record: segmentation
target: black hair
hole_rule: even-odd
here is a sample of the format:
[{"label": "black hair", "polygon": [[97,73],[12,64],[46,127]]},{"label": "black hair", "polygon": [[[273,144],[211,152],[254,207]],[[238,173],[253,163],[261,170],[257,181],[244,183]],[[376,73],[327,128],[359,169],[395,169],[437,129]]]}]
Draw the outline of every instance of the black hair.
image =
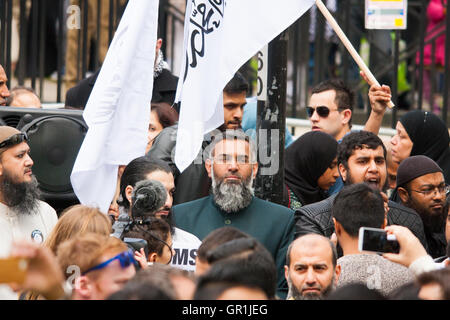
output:
[{"label": "black hair", "polygon": [[[275,298],[277,283],[276,284],[277,271],[275,263],[270,253],[255,239],[253,243],[248,239],[238,239],[232,241],[242,241],[247,242],[247,246],[240,246],[239,252],[236,252],[223,259],[214,262],[208,272],[199,278],[196,291],[194,297],[197,300],[213,298],[204,294],[204,290],[209,290],[210,286],[214,284],[228,284],[227,286],[223,286],[224,290],[228,287],[241,286],[260,289],[266,294],[269,299]],[[217,255],[219,250],[226,249],[215,248]],[[219,296],[221,292],[215,292]]]},{"label": "black hair", "polygon": [[437,284],[440,286],[442,294],[441,300],[450,300],[450,268],[443,268],[445,269],[440,269],[427,272],[420,274],[416,279],[417,284],[421,287],[428,284]]},{"label": "black hair", "polygon": [[238,229],[234,227],[226,226],[215,230],[210,233],[203,239],[201,244],[198,249],[197,254],[197,258],[203,261],[207,261],[207,255],[209,251],[214,249],[220,245],[235,239],[246,238],[250,237],[249,235]]},{"label": "black hair", "polygon": [[327,297],[327,300],[387,300],[387,298],[379,291],[375,289],[369,289],[365,284],[361,283],[351,283],[338,288]]},{"label": "black hair", "polygon": [[153,172],[158,171],[162,171],[168,173],[172,173],[171,169],[165,162],[153,159],[151,161],[148,157],[144,156],[135,159],[130,162],[126,167],[122,175],[120,182],[120,195],[122,199],[118,204],[123,207],[128,211],[130,208],[130,204],[126,196],[126,187],[130,185],[134,188],[137,182],[143,180],[147,180],[147,175]]},{"label": "black hair", "polygon": [[159,287],[147,282],[140,283],[132,281],[130,281],[120,290],[114,293],[106,299],[109,300],[175,300],[173,296],[169,295],[165,290]]},{"label": "black hair", "polygon": [[233,77],[227,84],[223,90],[224,92],[229,93],[238,93],[243,92],[248,93],[249,89],[249,85],[248,82],[240,72],[236,72]]},{"label": "black hair", "polygon": [[342,226],[346,233],[347,233],[352,237],[358,237],[359,227],[381,228],[385,218],[384,201],[379,190],[375,189],[364,183],[359,183],[346,186],[340,191],[334,200],[332,211],[332,215]]},{"label": "black hair", "polygon": [[366,148],[374,150],[381,146],[382,146],[385,160],[387,153],[386,148],[382,140],[378,136],[371,132],[365,131],[355,131],[346,135],[341,142],[338,147],[338,154],[337,156],[338,160],[338,164],[342,163],[344,167],[348,170],[348,160],[353,154],[355,150],[360,150]]},{"label": "black hair", "polygon": [[[335,102],[337,106],[340,111],[347,109],[349,109],[353,112],[355,101],[355,94],[351,88],[345,84],[343,80],[337,79],[330,79],[322,82],[318,84],[312,88],[311,94],[315,94],[320,93],[325,91],[334,90],[336,94],[335,98]],[[350,117],[349,125],[350,129],[352,126],[352,120]]]}]

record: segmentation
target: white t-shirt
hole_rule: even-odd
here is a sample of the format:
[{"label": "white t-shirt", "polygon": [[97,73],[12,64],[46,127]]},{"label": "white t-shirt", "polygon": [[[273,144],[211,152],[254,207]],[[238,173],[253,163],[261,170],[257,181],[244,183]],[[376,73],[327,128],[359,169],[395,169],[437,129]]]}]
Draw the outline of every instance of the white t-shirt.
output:
[{"label": "white t-shirt", "polygon": [[175,227],[175,233],[173,236],[173,244],[172,246],[175,252],[175,254],[172,259],[171,265],[188,271],[195,271],[195,261],[197,254],[198,249],[201,244],[201,240],[194,235],[181,229]]},{"label": "white t-shirt", "polygon": [[[0,258],[5,258],[9,256],[11,248],[12,242],[23,239],[26,240],[33,240],[42,243],[47,237],[57,222],[58,218],[55,210],[45,202],[39,201],[39,209],[37,214],[24,215],[20,215],[4,204],[0,203]],[[0,300],[6,300],[17,299],[17,293],[14,293],[7,285],[0,285]]]}]

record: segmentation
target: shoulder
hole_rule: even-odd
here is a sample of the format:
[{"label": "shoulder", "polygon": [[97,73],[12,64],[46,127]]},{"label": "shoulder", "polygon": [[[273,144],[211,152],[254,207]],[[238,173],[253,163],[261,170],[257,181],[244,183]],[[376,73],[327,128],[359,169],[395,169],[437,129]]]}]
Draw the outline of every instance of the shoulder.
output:
[{"label": "shoulder", "polygon": [[276,210],[277,214],[288,216],[290,217],[293,216],[294,212],[293,210],[284,206],[265,200],[255,197],[253,197],[253,202],[252,200],[251,206],[255,208],[256,209],[260,208],[264,209],[261,211],[266,212],[272,212]]},{"label": "shoulder", "polygon": [[299,212],[305,215],[312,216],[310,217],[321,215],[328,213],[332,214],[331,213],[331,211],[334,199],[337,195],[333,195],[321,201],[307,205],[303,206],[297,210]]},{"label": "shoulder", "polygon": [[189,211],[193,209],[198,208],[199,209],[209,205],[211,201],[211,196],[207,196],[199,199],[179,204],[173,207],[173,211],[175,215],[178,212],[182,212]]},{"label": "shoulder", "polygon": [[47,203],[43,201],[39,201],[39,206],[40,204],[39,210],[39,214],[48,221],[56,223],[58,219],[57,213],[56,212],[54,208],[52,207]]},{"label": "shoulder", "polygon": [[175,229],[173,241],[175,242],[179,242],[198,243],[199,246],[201,244],[201,240],[198,237],[191,233],[177,227],[175,227]]}]

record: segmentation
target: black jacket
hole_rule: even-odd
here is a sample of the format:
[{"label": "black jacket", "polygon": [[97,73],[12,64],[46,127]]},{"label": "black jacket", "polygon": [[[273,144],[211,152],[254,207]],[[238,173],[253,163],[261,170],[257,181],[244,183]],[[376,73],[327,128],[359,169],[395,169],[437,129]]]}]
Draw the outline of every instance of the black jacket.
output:
[{"label": "black jacket", "polygon": [[[304,206],[295,212],[295,220],[296,224],[295,229],[295,238],[311,233],[320,234],[329,238],[334,232],[334,225],[331,211],[336,194],[324,200],[319,202]],[[404,226],[411,230],[414,235],[419,239],[423,246],[427,249],[427,243],[425,235],[424,228],[421,218],[415,211],[397,203],[390,201],[388,202],[389,209],[387,219],[388,225],[397,225]]]}]

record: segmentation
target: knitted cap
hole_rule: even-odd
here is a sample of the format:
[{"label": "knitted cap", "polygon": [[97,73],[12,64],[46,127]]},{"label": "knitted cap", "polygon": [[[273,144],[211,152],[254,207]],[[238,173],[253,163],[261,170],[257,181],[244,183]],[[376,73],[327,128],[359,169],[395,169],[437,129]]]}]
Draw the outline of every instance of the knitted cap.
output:
[{"label": "knitted cap", "polygon": [[418,155],[409,157],[402,161],[399,166],[397,172],[397,187],[403,186],[416,178],[427,174],[439,172],[443,173],[443,170],[439,167],[435,161],[428,157],[423,155]]},{"label": "knitted cap", "polygon": [[[13,127],[7,126],[0,126],[0,143],[4,142],[6,140],[12,136],[20,133],[22,132]],[[2,151],[6,148],[2,148],[1,147],[0,152]]]}]

